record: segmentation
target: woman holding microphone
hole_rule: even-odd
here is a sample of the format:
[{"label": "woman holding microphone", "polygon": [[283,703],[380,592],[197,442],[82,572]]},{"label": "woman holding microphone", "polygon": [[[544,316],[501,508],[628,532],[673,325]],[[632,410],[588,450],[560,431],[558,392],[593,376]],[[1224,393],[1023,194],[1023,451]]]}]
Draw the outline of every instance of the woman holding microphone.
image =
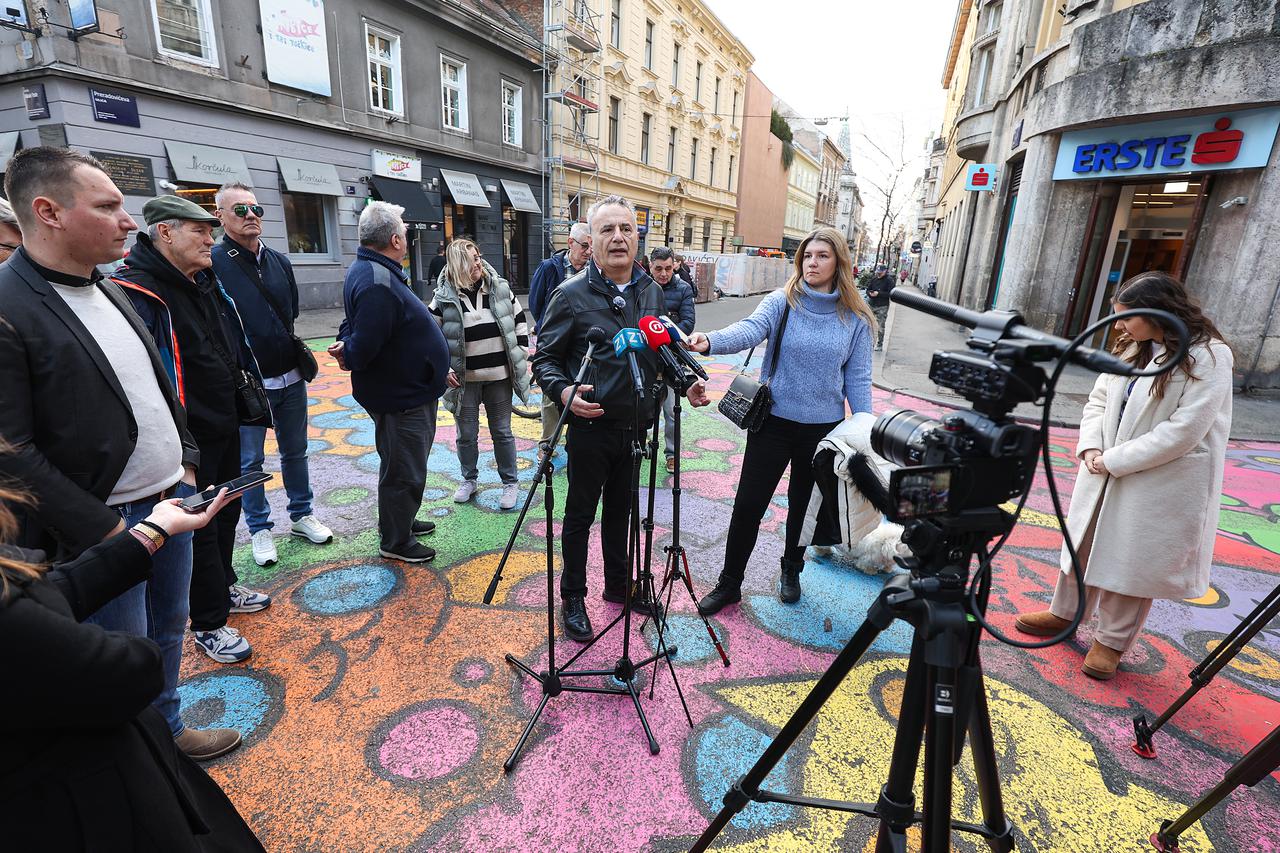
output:
[{"label": "woman holding microphone", "polygon": [[784,604],[799,601],[801,590],[799,577],[804,565],[804,549],[798,542],[814,481],[812,461],[818,443],[846,417],[846,403],[850,412],[871,412],[871,371],[876,319],[855,286],[851,257],[842,233],[831,227],[820,227],[809,234],[796,252],[794,272],[782,290],[768,294],[750,316],[720,331],[691,334],[687,346],[698,353],[723,354],[750,349],[769,339],[762,363],[765,377],[771,375],[772,408],[762,429],[749,433],[728,535],[723,569],[715,588],[699,602],[699,611],[708,616],[741,599],[741,585],[765,513],[783,475],[790,465],[785,547],[781,562],[779,598]]}]

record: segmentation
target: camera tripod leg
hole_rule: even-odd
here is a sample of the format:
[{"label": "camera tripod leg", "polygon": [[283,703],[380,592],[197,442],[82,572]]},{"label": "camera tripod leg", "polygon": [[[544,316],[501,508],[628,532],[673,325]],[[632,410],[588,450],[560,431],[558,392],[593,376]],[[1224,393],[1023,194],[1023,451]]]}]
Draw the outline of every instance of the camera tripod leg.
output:
[{"label": "camera tripod leg", "polygon": [[1154,759],[1156,755],[1152,737],[1192,698],[1204,687],[1209,684],[1216,675],[1230,660],[1280,613],[1280,585],[1278,585],[1198,664],[1187,674],[1192,684],[1152,723],[1148,723],[1145,714],[1138,714],[1133,721],[1136,739],[1131,747],[1136,754],[1147,759]]},{"label": "camera tripod leg", "polygon": [[1008,853],[1015,849],[1012,824],[1008,820],[1004,810],[990,718],[988,700],[981,668],[976,665],[976,683],[973,698],[973,708],[968,720],[970,745],[988,845],[993,853]]},{"label": "camera tripod leg", "polygon": [[906,849],[906,835],[908,827],[914,823],[916,815],[913,788],[925,726],[926,690],[926,675],[923,660],[923,640],[915,634],[908,663],[891,761],[887,780],[882,788],[875,810],[881,820],[877,836],[876,853],[903,853]]}]

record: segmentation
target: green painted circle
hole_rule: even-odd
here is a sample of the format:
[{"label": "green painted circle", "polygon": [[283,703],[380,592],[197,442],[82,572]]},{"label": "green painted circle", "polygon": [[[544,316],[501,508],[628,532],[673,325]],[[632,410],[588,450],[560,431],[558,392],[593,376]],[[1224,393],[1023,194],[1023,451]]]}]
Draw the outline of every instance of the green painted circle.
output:
[{"label": "green painted circle", "polygon": [[331,506],[345,506],[361,502],[370,496],[370,490],[362,487],[350,487],[329,491],[325,496],[325,503]]}]

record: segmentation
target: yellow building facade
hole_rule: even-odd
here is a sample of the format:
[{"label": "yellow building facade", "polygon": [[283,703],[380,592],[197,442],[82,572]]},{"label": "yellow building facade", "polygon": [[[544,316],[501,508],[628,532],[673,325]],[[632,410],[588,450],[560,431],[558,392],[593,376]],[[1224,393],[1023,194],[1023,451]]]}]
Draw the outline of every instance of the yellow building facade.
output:
[{"label": "yellow building facade", "polygon": [[782,249],[789,255],[794,255],[800,243],[815,227],[816,208],[822,165],[819,158],[809,153],[803,146],[796,144],[793,148],[794,155],[788,174],[787,199],[782,242]]},{"label": "yellow building facade", "polygon": [[[732,251],[747,72],[754,59],[744,45],[701,3],[684,0],[591,0],[600,21],[602,81],[598,114],[598,193],[623,195],[636,206],[643,252],[659,246],[711,252]],[[580,217],[585,218],[585,198]]]}]

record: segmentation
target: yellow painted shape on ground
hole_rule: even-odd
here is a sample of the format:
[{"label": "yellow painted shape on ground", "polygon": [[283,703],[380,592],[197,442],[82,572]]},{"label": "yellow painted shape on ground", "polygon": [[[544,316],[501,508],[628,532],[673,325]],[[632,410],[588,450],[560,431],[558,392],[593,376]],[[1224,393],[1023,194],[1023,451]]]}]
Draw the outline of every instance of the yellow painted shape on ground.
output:
[{"label": "yellow painted shape on ground", "polygon": [[[1280,660],[1256,645],[1246,645],[1240,651],[1230,662],[1231,667],[1255,678],[1275,682],[1280,682]],[[1221,640],[1214,640],[1206,643],[1206,652],[1213,652],[1220,644]]]},{"label": "yellow painted shape on ground", "polygon": [[1207,593],[1203,596],[1192,599],[1185,599],[1186,603],[1203,606],[1214,606],[1220,601],[1220,593],[1212,586],[1210,586]]},{"label": "yellow painted shape on ground", "polygon": [[[466,603],[481,603],[500,558],[500,552],[478,556],[455,565],[447,571],[446,578],[451,588],[450,601]],[[512,589],[522,581],[533,575],[545,573],[546,559],[545,553],[539,552],[513,551],[503,571],[503,579],[495,598],[497,604],[505,603]]]},{"label": "yellow painted shape on ground", "polygon": [[[993,733],[1008,817],[1035,851],[1141,849],[1162,819],[1177,817],[1187,806],[1130,783],[1122,796],[1111,793],[1104,784],[1094,749],[1076,729],[1051,709],[1009,685],[988,678]],[[874,802],[888,771],[905,666],[905,658],[866,661],[857,666],[811,726],[814,740],[804,759],[803,794],[822,798]],[[854,839],[860,845],[875,833],[875,821],[807,808],[798,825],[736,846],[717,848],[742,853],[833,849],[855,820]],[[815,681],[729,687],[716,691],[724,701],[766,724],[771,734],[781,728]],[[981,820],[970,756],[966,755],[957,769],[954,818],[974,822]],[[1214,849],[1198,824],[1181,837],[1181,849],[1187,853]],[[915,795],[918,804],[923,801],[918,772]],[[895,718],[887,719],[878,708],[890,708]]]}]

